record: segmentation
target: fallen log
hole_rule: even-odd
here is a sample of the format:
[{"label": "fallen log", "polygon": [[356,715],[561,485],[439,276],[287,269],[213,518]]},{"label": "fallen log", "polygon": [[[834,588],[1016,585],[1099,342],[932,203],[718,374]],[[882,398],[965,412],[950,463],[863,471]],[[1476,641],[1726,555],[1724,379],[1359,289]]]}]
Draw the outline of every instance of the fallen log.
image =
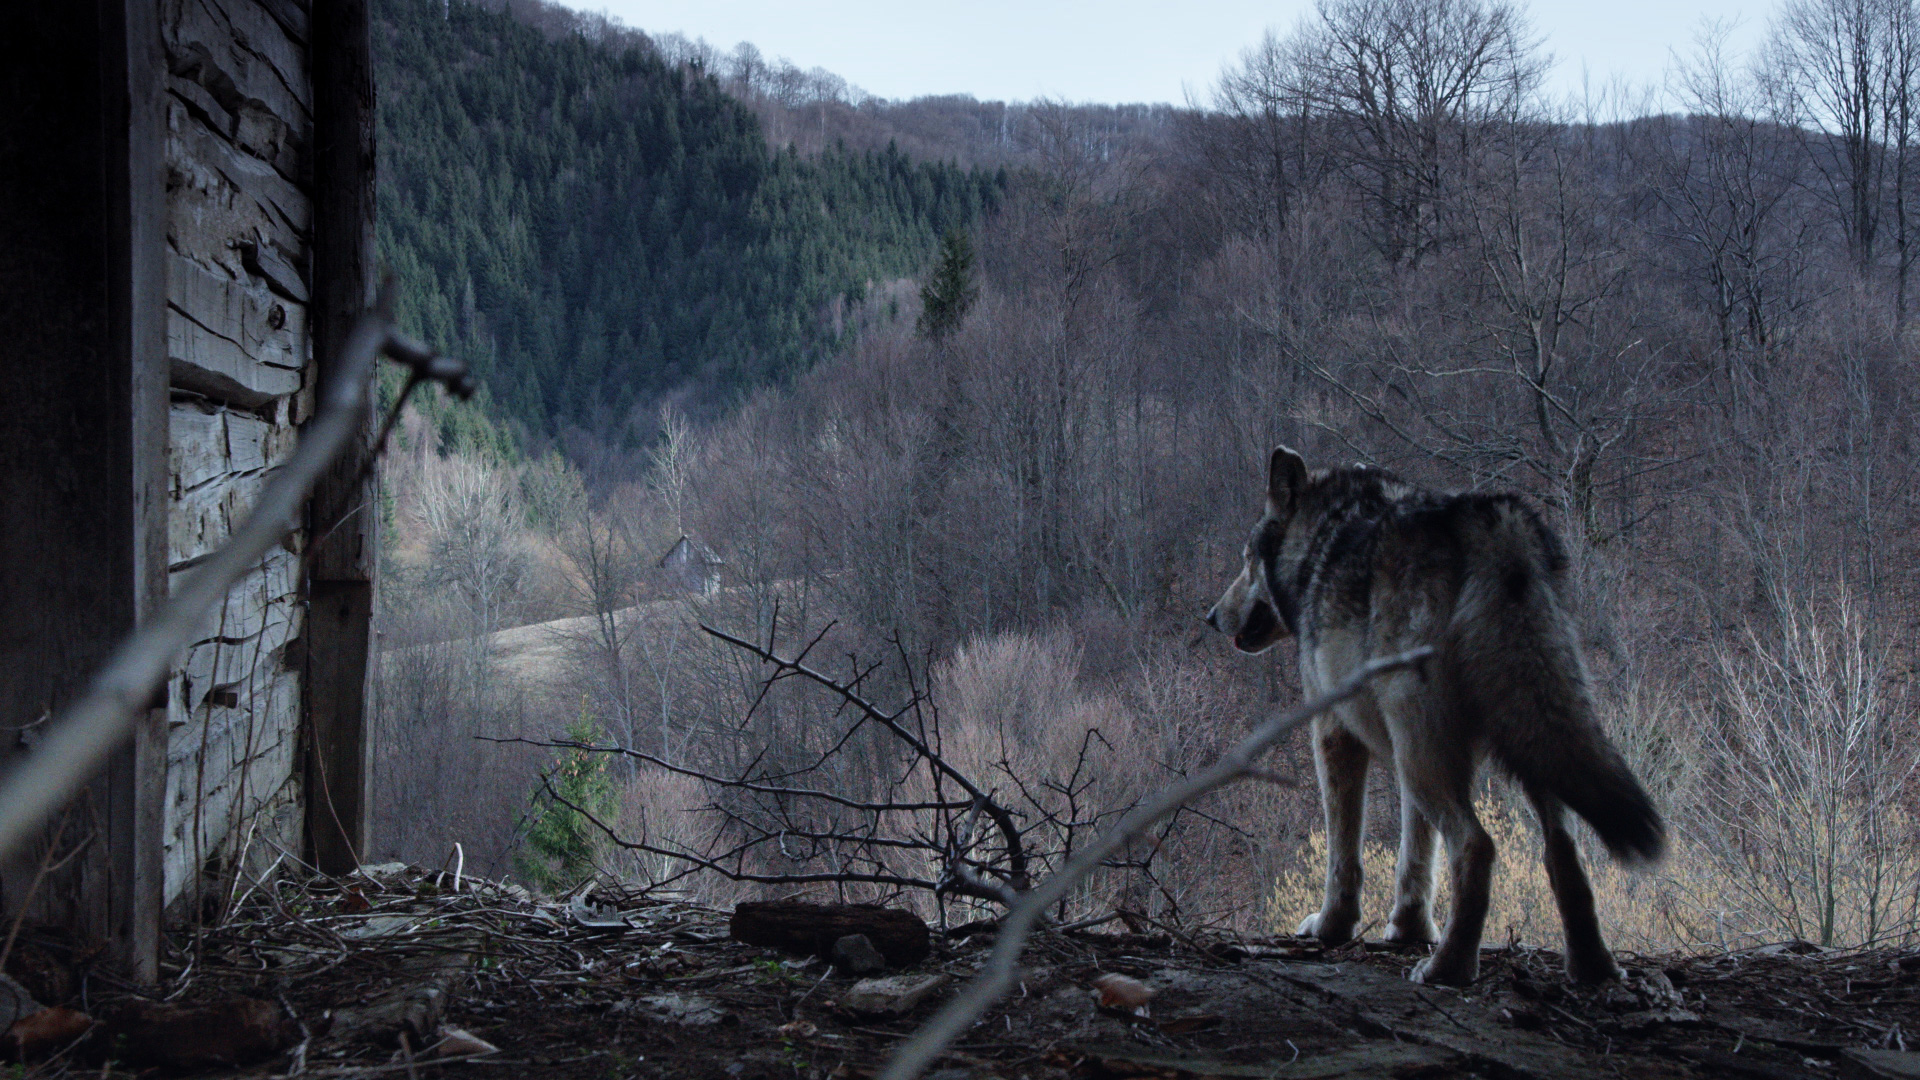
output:
[{"label": "fallen log", "polygon": [[745,902],[737,905],[729,924],[730,936],[744,943],[815,955],[832,960],[835,941],[850,935],[864,935],[893,967],[905,966],[926,958],[931,951],[927,925],[913,913],[872,904],[818,904],[795,901]]}]

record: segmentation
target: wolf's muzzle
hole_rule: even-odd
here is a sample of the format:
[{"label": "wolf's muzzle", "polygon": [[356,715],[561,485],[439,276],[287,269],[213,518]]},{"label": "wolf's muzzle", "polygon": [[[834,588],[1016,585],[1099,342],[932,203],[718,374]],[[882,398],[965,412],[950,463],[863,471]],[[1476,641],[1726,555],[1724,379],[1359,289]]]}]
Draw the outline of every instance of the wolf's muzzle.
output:
[{"label": "wolf's muzzle", "polygon": [[1236,648],[1249,653],[1260,653],[1273,644],[1279,635],[1281,623],[1273,607],[1263,599],[1254,603],[1248,612],[1239,631],[1235,633],[1232,640]]}]

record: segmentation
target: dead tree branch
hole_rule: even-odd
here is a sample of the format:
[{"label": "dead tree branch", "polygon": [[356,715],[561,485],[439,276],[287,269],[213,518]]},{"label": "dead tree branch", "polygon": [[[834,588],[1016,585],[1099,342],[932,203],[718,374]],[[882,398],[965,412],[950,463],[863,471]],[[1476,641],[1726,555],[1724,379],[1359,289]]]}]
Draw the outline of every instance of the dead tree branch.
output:
[{"label": "dead tree branch", "polygon": [[747,651],[776,668],[773,679],[797,675],[834,693],[867,719],[882,726],[910,747],[935,771],[959,786],[994,824],[1003,838],[1008,865],[1008,885],[1016,892],[1025,891],[1031,883],[1028,859],[1014,814],[949,763],[931,746],[898,722],[901,716],[918,707],[924,700],[924,695],[916,693],[905,706],[893,713],[885,713],[858,693],[857,682],[843,683],[808,666],[799,657],[789,660],[776,655],[770,646],[764,647],[702,623],[701,629],[709,635]]},{"label": "dead tree branch", "polygon": [[878,1080],[916,1080],[946,1048],[1012,987],[1017,961],[1036,922],[1043,919],[1046,909],[1157,821],[1173,813],[1192,800],[1254,773],[1256,761],[1293,729],[1362,691],[1374,677],[1420,663],[1433,653],[1429,647],[1369,661],[1332,692],[1268,719],[1212,766],[1146,799],[1110,830],[1083,849],[1059,871],[1025,894],[1002,921],[992,954],[980,975],[896,1051]]}]

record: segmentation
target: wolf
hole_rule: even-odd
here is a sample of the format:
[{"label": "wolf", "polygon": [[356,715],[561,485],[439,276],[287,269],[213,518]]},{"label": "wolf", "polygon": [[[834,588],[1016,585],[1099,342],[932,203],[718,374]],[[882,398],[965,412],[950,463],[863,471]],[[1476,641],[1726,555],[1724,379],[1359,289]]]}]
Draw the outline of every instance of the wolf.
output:
[{"label": "wolf", "polygon": [[1592,894],[1563,814],[1568,807],[1587,820],[1615,858],[1630,864],[1656,862],[1665,850],[1665,828],[1657,808],[1596,719],[1584,661],[1568,611],[1567,560],[1561,541],[1525,501],[1513,494],[1442,493],[1421,489],[1384,470],[1363,466],[1309,471],[1301,455],[1282,445],[1271,454],[1265,508],[1246,544],[1241,572],[1204,618],[1244,653],[1260,654],[1291,634],[1297,640],[1301,683],[1309,698],[1329,691],[1367,660],[1429,645],[1435,652],[1421,667],[1383,674],[1359,695],[1313,720],[1313,740],[1329,853],[1323,905],[1297,931],[1330,944],[1349,941],[1360,921],[1361,855],[1366,771],[1376,755],[1394,771],[1400,792],[1401,825],[1394,907],[1383,935],[1392,942],[1435,943],[1431,907],[1436,833],[1447,853],[1452,902],[1445,932],[1409,976],[1418,982],[1464,986],[1475,978],[1495,850],[1475,811],[1471,795],[1480,766],[1490,760],[1515,778],[1543,830],[1546,869],[1564,925],[1566,974],[1577,983],[1597,983],[1622,976],[1601,935]]}]

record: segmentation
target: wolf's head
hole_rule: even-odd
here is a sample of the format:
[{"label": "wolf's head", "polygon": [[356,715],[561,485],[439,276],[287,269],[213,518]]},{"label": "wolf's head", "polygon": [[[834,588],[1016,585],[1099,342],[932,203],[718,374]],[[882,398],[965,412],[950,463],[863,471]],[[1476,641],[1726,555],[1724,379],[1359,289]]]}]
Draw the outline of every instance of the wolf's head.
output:
[{"label": "wolf's head", "polygon": [[1242,571],[1204,618],[1210,626],[1231,636],[1235,648],[1248,653],[1262,653],[1290,632],[1299,608],[1291,581],[1284,580],[1280,567],[1286,562],[1287,542],[1308,476],[1303,457],[1283,445],[1275,449],[1271,455],[1265,509],[1246,543]]}]

